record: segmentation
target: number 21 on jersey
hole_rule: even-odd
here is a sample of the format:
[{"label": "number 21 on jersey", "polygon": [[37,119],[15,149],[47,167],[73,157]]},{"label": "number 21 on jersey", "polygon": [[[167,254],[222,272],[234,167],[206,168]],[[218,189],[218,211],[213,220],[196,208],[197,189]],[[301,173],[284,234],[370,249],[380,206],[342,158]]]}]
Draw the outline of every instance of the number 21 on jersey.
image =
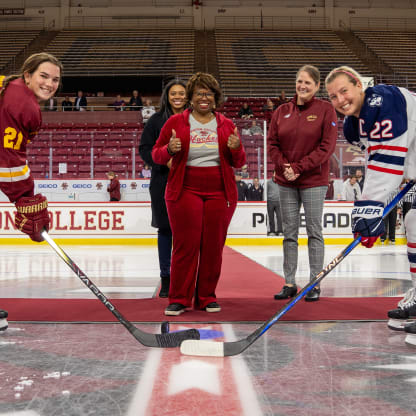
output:
[{"label": "number 21 on jersey", "polygon": [[7,127],[4,132],[4,148],[12,149],[16,150],[20,150],[23,138],[23,134],[21,132],[17,132],[17,130],[11,127]]}]

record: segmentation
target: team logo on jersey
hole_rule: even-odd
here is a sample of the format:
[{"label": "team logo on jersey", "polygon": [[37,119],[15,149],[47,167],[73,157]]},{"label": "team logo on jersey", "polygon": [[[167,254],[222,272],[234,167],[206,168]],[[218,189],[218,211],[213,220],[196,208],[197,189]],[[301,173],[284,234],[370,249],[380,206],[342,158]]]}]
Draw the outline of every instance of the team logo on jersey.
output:
[{"label": "team logo on jersey", "polygon": [[379,95],[375,94],[371,94],[373,95],[367,99],[367,102],[370,107],[377,107],[381,106],[383,101],[383,97]]},{"label": "team logo on jersey", "polygon": [[308,117],[307,115],[307,120],[310,121],[314,121],[319,117],[316,115],[309,115]]},{"label": "team logo on jersey", "polygon": [[291,115],[291,113],[287,114],[283,117],[285,118],[289,118]]}]

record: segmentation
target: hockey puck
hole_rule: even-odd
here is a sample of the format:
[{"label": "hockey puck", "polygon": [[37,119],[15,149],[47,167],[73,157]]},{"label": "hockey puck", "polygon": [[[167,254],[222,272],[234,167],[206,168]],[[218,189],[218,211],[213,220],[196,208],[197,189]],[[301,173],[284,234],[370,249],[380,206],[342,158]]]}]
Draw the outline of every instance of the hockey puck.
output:
[{"label": "hockey puck", "polygon": [[161,333],[169,333],[169,323],[168,321],[164,321],[163,323],[162,321],[161,328]]}]

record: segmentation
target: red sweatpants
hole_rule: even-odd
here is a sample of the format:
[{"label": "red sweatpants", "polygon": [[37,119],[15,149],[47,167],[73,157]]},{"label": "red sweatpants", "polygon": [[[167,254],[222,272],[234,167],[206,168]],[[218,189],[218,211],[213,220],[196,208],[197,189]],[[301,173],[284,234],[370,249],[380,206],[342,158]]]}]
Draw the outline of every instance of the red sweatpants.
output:
[{"label": "red sweatpants", "polygon": [[179,303],[188,307],[192,306],[192,299],[195,293],[194,305],[195,309],[203,309],[207,304],[216,301],[215,291],[220,276],[223,250],[229,225],[236,207],[236,202],[228,202],[225,195],[222,175],[219,167],[187,167],[184,180],[183,189],[177,201],[166,201],[167,208],[173,236],[173,247],[171,265],[171,277],[169,295],[169,303]]}]

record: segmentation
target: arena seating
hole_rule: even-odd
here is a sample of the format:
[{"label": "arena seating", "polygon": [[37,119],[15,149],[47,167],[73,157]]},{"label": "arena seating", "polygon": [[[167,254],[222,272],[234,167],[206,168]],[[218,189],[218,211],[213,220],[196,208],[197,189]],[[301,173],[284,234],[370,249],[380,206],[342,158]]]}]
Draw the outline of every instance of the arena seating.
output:
[{"label": "arena seating", "polygon": [[3,74],[2,70],[22,51],[39,35],[39,31],[24,30],[20,31],[9,30],[5,31],[0,31],[0,74]]},{"label": "arena seating", "polygon": [[131,29],[122,31],[116,29],[100,30],[87,30],[64,30],[59,33],[47,48],[47,51],[59,57],[63,63],[66,76],[80,76],[85,75],[92,76],[131,75],[135,76],[146,75],[175,75],[187,79],[194,71],[194,31],[189,29],[161,30],[148,29],[144,30]]},{"label": "arena seating", "polygon": [[416,64],[414,58],[416,50],[416,33],[406,32],[376,31],[354,31],[355,35],[361,39],[366,45],[399,75],[398,79],[394,79],[388,81],[408,88],[416,92]]},{"label": "arena seating", "polygon": [[[126,124],[122,128],[114,126],[117,123],[96,123],[92,125],[77,127],[73,125],[68,127],[68,123],[48,123],[39,133],[35,140],[28,147],[28,161],[35,179],[85,179],[92,178],[97,179],[106,178],[106,173],[111,170],[115,171],[121,179],[139,178],[144,164],[138,153],[138,145],[143,126],[136,123]],[[66,163],[67,173],[59,173],[59,163]],[[50,176],[50,167],[52,167],[52,176]],[[133,166],[133,155],[135,162]]]},{"label": "arena seating", "polygon": [[333,31],[325,30],[264,30],[260,31],[252,30],[218,30],[215,33],[219,71],[223,87],[227,95],[244,96],[278,96],[283,89],[290,96],[294,95],[295,76],[298,69],[305,64],[317,65],[324,77],[333,67],[347,63],[367,76],[368,70],[360,60]]}]

